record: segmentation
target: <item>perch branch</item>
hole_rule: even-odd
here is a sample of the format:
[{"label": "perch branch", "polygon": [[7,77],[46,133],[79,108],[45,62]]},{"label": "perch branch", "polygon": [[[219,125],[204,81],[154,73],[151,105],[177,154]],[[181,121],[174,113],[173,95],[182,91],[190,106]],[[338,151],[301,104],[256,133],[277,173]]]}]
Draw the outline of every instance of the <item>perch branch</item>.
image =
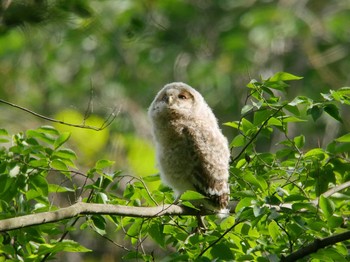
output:
[{"label": "perch branch", "polygon": [[[139,207],[118,205],[106,204],[97,204],[78,202],[68,207],[62,208],[58,210],[27,215],[16,217],[0,220],[0,232],[12,230],[30,226],[48,223],[60,221],[66,219],[77,217],[81,215],[92,215],[96,214],[113,215],[118,215],[122,216],[150,218],[154,217],[176,215],[198,215],[198,211],[196,210],[177,205],[162,205],[154,207]],[[199,213],[203,215],[215,214],[207,210],[206,213]]]},{"label": "perch branch", "polygon": [[281,262],[292,262],[302,258],[313,253],[322,248],[350,239],[350,231],[346,231],[346,232],[335,235],[321,239],[316,239],[315,241],[308,245],[285,257],[281,257]]}]

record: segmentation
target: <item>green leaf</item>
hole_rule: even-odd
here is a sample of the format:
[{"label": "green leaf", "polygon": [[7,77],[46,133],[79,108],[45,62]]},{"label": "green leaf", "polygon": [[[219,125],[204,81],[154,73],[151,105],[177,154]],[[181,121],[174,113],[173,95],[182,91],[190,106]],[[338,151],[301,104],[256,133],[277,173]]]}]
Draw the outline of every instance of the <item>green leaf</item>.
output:
[{"label": "green leaf", "polygon": [[37,131],[41,132],[42,133],[50,134],[51,135],[58,136],[59,134],[59,133],[55,128],[51,126],[45,125],[46,126],[42,126],[37,129]]},{"label": "green leaf", "polygon": [[307,114],[312,116],[313,120],[315,121],[321,116],[323,111],[321,107],[317,106],[313,105],[315,106],[313,106],[307,110]]},{"label": "green leaf", "polygon": [[284,199],[286,201],[284,202],[289,202],[300,201],[309,200],[308,198],[302,195],[298,194],[292,194],[288,196]]},{"label": "green leaf", "polygon": [[319,199],[319,203],[320,207],[324,214],[326,218],[328,218],[332,216],[334,212],[335,208],[334,202],[327,198],[322,195],[321,195]]},{"label": "green leaf", "polygon": [[100,160],[96,163],[95,168],[100,170],[105,168],[110,167],[116,162],[114,161],[112,161],[103,159],[101,160]]},{"label": "green leaf", "polygon": [[77,159],[77,157],[74,151],[69,149],[59,149],[61,150],[54,151],[52,155],[53,157],[58,158],[64,159],[71,160]]},{"label": "green leaf", "polygon": [[292,74],[284,72],[280,72],[276,73],[276,74],[267,80],[272,81],[284,81],[299,80],[303,78],[303,77],[296,76]]},{"label": "green leaf", "polygon": [[128,236],[133,237],[135,237],[139,235],[142,228],[143,220],[141,219],[135,219],[135,220],[131,225],[129,229],[127,231]]},{"label": "green leaf", "polygon": [[27,202],[28,201],[34,199],[42,195],[42,192],[36,191],[38,190],[31,189],[29,190],[26,192],[25,193]]},{"label": "green leaf", "polygon": [[158,174],[154,175],[152,175],[143,177],[143,180],[146,182],[151,182],[160,181],[160,175]]},{"label": "green leaf", "polygon": [[43,255],[49,253],[55,254],[63,251],[68,252],[90,252],[91,250],[86,248],[82,246],[78,243],[72,240],[63,240],[63,241],[52,244],[41,244],[39,248],[38,255]]},{"label": "green leaf", "polygon": [[30,138],[37,138],[45,142],[50,145],[54,143],[55,141],[54,137],[50,134],[45,133],[37,131],[38,130],[27,130],[26,133],[27,137]]},{"label": "green leaf", "polygon": [[305,153],[304,157],[306,158],[309,157],[316,157],[321,160],[325,159],[327,156],[328,158],[328,156],[322,148],[315,148],[313,149],[312,149]]},{"label": "green leaf", "polygon": [[253,106],[251,105],[244,105],[241,111],[241,115],[245,115],[246,114],[253,109]]},{"label": "green leaf", "polygon": [[257,187],[263,190],[267,188],[267,183],[264,178],[260,177],[258,177],[249,172],[250,173],[245,173],[243,179]]},{"label": "green leaf", "polygon": [[30,177],[29,184],[32,185],[37,191],[41,192],[42,196],[44,196],[44,197],[48,195],[48,183],[46,179],[41,175],[33,175]]},{"label": "green leaf", "polygon": [[198,207],[194,206],[191,202],[187,201],[183,201],[180,203],[184,206],[191,208],[191,209],[200,210]]},{"label": "green leaf", "polygon": [[54,148],[57,149],[65,143],[70,137],[71,133],[69,132],[63,132],[63,134],[62,132],[56,140],[55,140],[54,144]]},{"label": "green leaf", "polygon": [[236,214],[237,213],[241,210],[246,207],[250,207],[252,204],[252,200],[254,200],[254,198],[250,197],[246,197],[242,199],[238,202],[238,203],[235,209]]},{"label": "green leaf", "polygon": [[306,103],[310,103],[311,101],[308,97],[302,96],[299,96],[295,97],[292,101],[288,103],[288,105],[293,106],[295,106]]},{"label": "green leaf", "polygon": [[162,247],[164,248],[165,246],[165,236],[163,232],[163,225],[159,223],[161,221],[158,221],[158,223],[152,223],[148,230],[148,232],[154,241]]},{"label": "green leaf", "polygon": [[242,135],[240,134],[236,136],[232,141],[230,145],[230,147],[241,147],[245,145],[245,137]]},{"label": "green leaf", "polygon": [[223,261],[221,260],[228,261],[232,261],[234,258],[233,252],[230,249],[226,244],[222,243],[218,243],[211,248],[210,252],[212,256],[216,260]]},{"label": "green leaf", "polygon": [[226,230],[232,227],[232,225],[236,224],[235,223],[235,218],[233,216],[229,216],[227,217],[221,221],[220,226],[220,227],[222,230]]},{"label": "green leaf", "polygon": [[295,146],[299,149],[303,147],[305,143],[305,136],[303,135],[299,135],[301,136],[298,136],[293,139]]},{"label": "green leaf", "polygon": [[350,141],[350,133],[346,134],[334,140],[341,143],[349,143]]},{"label": "green leaf", "polygon": [[250,130],[254,129],[255,131],[255,127],[251,122],[244,118],[242,118],[241,125],[242,128],[244,132],[245,133],[247,134]]},{"label": "green leaf", "polygon": [[0,136],[5,136],[9,135],[7,131],[8,130],[3,129],[0,129]]},{"label": "green leaf", "polygon": [[68,192],[74,192],[74,189],[66,187],[61,186],[56,184],[49,184],[48,186],[49,192],[57,193]]},{"label": "green leaf", "polygon": [[341,117],[339,112],[339,108],[333,104],[329,104],[324,107],[324,111],[334,118],[335,119],[342,123],[343,121]]},{"label": "green leaf", "polygon": [[61,171],[67,171],[69,170],[67,166],[64,161],[63,161],[59,159],[55,159],[51,161],[50,166],[54,169]]},{"label": "green leaf", "polygon": [[240,128],[238,127],[240,126],[238,121],[232,121],[234,122],[229,122],[223,123],[223,125],[235,128],[236,129]]},{"label": "green leaf", "polygon": [[186,191],[181,195],[180,199],[184,201],[196,200],[205,199],[206,197],[198,192],[194,191],[186,190],[188,191]]},{"label": "green leaf", "polygon": [[268,125],[271,126],[283,126],[283,121],[281,121],[281,120],[274,117],[270,118],[268,121]]},{"label": "green leaf", "polygon": [[255,111],[254,118],[254,125],[258,125],[257,126],[261,124],[265,121],[271,116],[272,112],[268,110],[261,110],[256,112]]},{"label": "green leaf", "polygon": [[93,223],[95,229],[99,234],[104,235],[106,234],[106,223],[105,219],[102,216],[94,215],[92,217],[91,215],[91,220]]},{"label": "green leaf", "polygon": [[46,159],[42,159],[38,160],[33,160],[29,161],[28,166],[33,167],[37,167],[46,168],[48,165],[48,160]]},{"label": "green leaf", "polygon": [[269,234],[273,240],[274,242],[278,241],[278,237],[280,236],[280,232],[281,230],[277,224],[275,220],[273,220],[269,223],[268,228],[268,230]]},{"label": "green leaf", "polygon": [[285,116],[281,117],[278,117],[282,119],[282,122],[287,123],[303,122],[307,122],[307,120],[303,119],[293,116]]},{"label": "green leaf", "polygon": [[327,218],[327,222],[328,226],[332,229],[337,229],[335,228],[342,227],[340,226],[344,223],[344,219],[342,217],[334,215],[331,216]]}]

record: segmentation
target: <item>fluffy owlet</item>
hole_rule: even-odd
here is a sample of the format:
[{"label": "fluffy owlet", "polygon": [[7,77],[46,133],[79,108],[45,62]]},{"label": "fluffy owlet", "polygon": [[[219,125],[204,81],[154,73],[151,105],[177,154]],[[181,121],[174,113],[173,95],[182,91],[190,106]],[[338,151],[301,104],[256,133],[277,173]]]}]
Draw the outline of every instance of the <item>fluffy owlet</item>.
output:
[{"label": "fluffy owlet", "polygon": [[172,188],[178,197],[187,190],[198,191],[209,199],[204,204],[206,208],[210,208],[223,215],[228,212],[227,208],[229,199],[229,187],[228,183],[229,171],[229,163],[230,153],[227,140],[223,135],[218,125],[217,120],[212,111],[199,92],[186,84],[180,82],[176,82],[165,85],[156,96],[149,109],[148,113],[152,123],[154,140],[156,144],[157,158],[158,165],[163,183]]}]

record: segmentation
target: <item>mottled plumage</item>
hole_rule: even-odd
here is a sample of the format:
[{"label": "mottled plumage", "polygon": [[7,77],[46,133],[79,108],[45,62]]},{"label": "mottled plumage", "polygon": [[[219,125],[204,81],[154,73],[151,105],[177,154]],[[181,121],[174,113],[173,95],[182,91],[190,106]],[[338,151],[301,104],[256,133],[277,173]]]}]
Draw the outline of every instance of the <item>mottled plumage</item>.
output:
[{"label": "mottled plumage", "polygon": [[229,171],[229,162],[230,154],[227,140],[223,135],[218,126],[217,121],[212,111],[199,92],[186,84],[179,82],[174,82],[163,87],[156,96],[149,109],[149,116],[151,120],[153,129],[153,134],[156,146],[158,165],[163,183],[172,188],[178,197],[187,190],[197,191],[208,197],[208,201],[203,204],[208,208],[213,208],[216,212],[223,213],[227,213],[227,208],[229,197],[229,187],[228,183]]}]

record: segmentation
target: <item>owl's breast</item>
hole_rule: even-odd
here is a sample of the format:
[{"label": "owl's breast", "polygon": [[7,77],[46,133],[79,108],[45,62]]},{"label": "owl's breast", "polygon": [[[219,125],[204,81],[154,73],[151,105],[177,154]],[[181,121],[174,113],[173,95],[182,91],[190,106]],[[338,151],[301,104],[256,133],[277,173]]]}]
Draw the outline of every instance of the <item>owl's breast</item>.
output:
[{"label": "owl's breast", "polygon": [[[171,185],[174,189],[178,188],[176,185],[179,183],[180,188],[186,188],[187,191],[190,186],[190,178],[193,169],[198,161],[193,147],[189,142],[187,137],[183,130],[185,130],[184,126],[178,125],[173,126],[169,121],[168,125],[171,125],[171,128],[163,127],[162,131],[158,134],[157,139],[157,157],[159,166],[163,180],[166,181],[166,184]],[[181,187],[181,183],[186,183],[182,186]],[[187,183],[189,185],[185,185]]]}]

